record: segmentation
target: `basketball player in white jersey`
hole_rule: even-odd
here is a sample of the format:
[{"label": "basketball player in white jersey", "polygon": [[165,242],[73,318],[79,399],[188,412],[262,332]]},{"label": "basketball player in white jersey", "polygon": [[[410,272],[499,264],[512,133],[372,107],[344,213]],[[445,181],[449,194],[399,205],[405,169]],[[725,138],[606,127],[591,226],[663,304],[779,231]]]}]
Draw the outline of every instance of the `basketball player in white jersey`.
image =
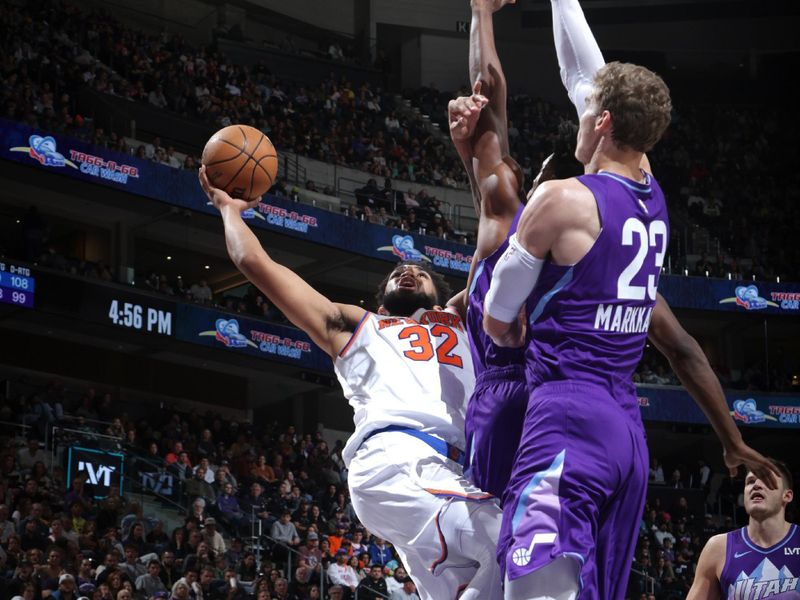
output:
[{"label": "basketball player in white jersey", "polygon": [[377,314],[357,306],[334,303],[320,294],[293,272],[270,258],[241,217],[241,212],[257,204],[231,198],[227,193],[211,186],[202,167],[199,182],[222,216],[228,253],[235,264],[287,317],[331,357],[344,392],[354,410],[355,429],[342,454],[349,471],[349,486],[354,507],[361,522],[370,530],[394,544],[424,600],[466,599],[497,600],[503,597],[494,549],[501,521],[501,512],[493,497],[473,487],[463,476],[464,420],[467,401],[475,384],[467,336],[457,315],[440,310],[449,295],[443,278],[423,264],[400,263],[379,287]]}]

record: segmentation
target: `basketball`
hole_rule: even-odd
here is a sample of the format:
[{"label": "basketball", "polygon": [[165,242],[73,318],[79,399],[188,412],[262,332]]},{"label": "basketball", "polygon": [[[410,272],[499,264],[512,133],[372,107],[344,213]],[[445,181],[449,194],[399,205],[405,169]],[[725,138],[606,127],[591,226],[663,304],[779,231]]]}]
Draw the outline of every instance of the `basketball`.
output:
[{"label": "basketball", "polygon": [[205,166],[208,179],[213,186],[224,190],[232,197],[250,201],[259,197],[269,190],[277,176],[278,162],[276,150],[268,137],[255,128],[245,125],[231,125],[218,131],[209,139],[204,148],[201,161]]}]

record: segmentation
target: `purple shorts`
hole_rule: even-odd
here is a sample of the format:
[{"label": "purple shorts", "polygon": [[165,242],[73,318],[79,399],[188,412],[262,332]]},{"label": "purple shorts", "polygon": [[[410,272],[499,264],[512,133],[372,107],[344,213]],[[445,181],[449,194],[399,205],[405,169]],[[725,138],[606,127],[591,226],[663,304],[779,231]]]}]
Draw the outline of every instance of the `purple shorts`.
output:
[{"label": "purple shorts", "polygon": [[465,475],[479,488],[501,499],[509,480],[522,429],[528,396],[523,365],[511,365],[505,367],[491,368],[479,374],[466,412],[465,431],[467,441]]},{"label": "purple shorts", "polygon": [[503,522],[497,549],[500,566],[512,581],[548,564],[559,556],[571,556],[581,564],[581,599],[623,600],[625,593],[645,500],[648,475],[648,456],[644,431],[640,420],[634,420],[604,388],[589,384],[560,382],[542,384],[531,392],[519,449],[504,500]]}]

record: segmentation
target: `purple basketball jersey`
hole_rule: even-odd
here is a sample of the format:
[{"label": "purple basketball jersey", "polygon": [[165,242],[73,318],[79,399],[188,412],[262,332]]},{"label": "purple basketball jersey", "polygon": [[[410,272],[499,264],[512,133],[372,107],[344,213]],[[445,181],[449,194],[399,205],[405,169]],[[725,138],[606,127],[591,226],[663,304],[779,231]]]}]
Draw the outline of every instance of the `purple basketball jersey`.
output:
[{"label": "purple basketball jersey", "polygon": [[727,533],[726,559],[720,578],[720,588],[721,598],[728,600],[758,600],[768,598],[778,600],[800,600],[800,528],[796,525],[792,525],[786,537],[777,544],[769,548],[762,548],[751,541],[746,527]]},{"label": "purple basketball jersey", "polygon": [[491,339],[483,330],[484,302],[490,287],[493,271],[498,261],[508,246],[508,238],[515,233],[524,205],[520,205],[511,225],[506,239],[492,254],[480,261],[476,268],[469,291],[466,322],[473,360],[473,364],[476,376],[493,367],[504,367],[514,364],[522,364],[524,360],[524,353],[522,349],[500,347],[494,344]]},{"label": "purple basketball jersey", "polygon": [[574,266],[559,266],[547,261],[527,303],[532,341],[526,350],[526,367],[529,384],[533,386],[552,381],[580,381],[603,386],[637,422],[640,418],[632,376],[642,354],[652,311],[655,305],[657,287],[669,237],[668,215],[664,195],[655,180],[649,174],[641,184],[611,172],[577,177],[595,196],[602,230],[589,252]]}]

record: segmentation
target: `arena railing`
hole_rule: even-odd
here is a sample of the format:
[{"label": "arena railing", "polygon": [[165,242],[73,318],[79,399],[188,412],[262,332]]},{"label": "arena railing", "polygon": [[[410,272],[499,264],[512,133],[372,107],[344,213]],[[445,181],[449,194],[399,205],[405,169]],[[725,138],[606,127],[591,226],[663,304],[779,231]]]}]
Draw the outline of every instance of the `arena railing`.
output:
[{"label": "arena railing", "polygon": [[[99,442],[113,445],[115,449],[121,449],[122,437],[112,436],[96,432],[53,425],[50,429],[51,453],[51,465],[50,463],[51,474],[56,464],[61,463],[60,456],[55,456],[61,451],[65,450],[66,446],[61,443],[61,441],[57,442],[57,437],[59,433],[68,436],[67,442],[75,440],[82,442]],[[100,452],[110,452],[110,449],[98,448],[93,448]]]},{"label": "arena railing", "polygon": [[645,581],[645,592],[649,595],[655,593],[655,578],[644,572],[632,567],[631,569],[631,573],[638,575]]},{"label": "arena railing", "polygon": [[[369,590],[369,593],[370,597],[375,596],[379,596],[383,598],[387,598],[387,600],[390,596],[374,590]],[[354,600],[358,600],[359,596],[360,586],[357,586],[354,595]]]},{"label": "arena railing", "polygon": [[[278,546],[287,551],[287,560],[286,579],[290,583],[294,580],[294,573],[292,567],[292,556],[295,555],[303,559],[303,556],[299,551],[276,539],[262,532],[262,523],[260,518],[256,517],[253,509],[251,512],[251,547],[255,551],[257,564],[261,564],[261,553],[264,548],[261,544],[262,540],[267,540],[274,546]],[[326,571],[320,562],[320,591],[321,597],[325,597],[325,581]]]},{"label": "arena railing", "polygon": [[20,430],[19,435],[14,435],[10,437],[15,438],[22,438],[23,440],[27,439],[30,434],[30,432],[33,428],[32,426],[19,423],[10,422],[4,421],[0,421],[0,425],[3,429],[12,430]]}]

